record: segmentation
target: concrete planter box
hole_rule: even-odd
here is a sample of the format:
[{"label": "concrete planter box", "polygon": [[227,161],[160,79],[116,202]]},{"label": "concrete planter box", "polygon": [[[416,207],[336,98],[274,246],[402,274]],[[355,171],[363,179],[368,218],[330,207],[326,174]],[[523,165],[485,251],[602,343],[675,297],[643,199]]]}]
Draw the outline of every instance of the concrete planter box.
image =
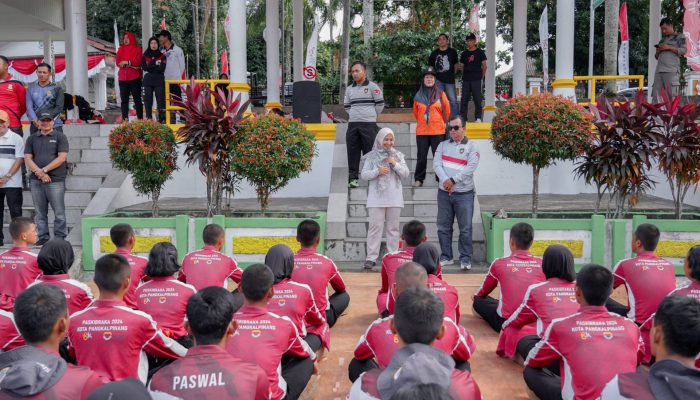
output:
[{"label": "concrete planter box", "polygon": [[601,215],[593,215],[589,212],[560,212],[561,218],[557,218],[556,213],[545,213],[547,218],[494,218],[490,212],[481,212],[486,246],[486,258],[489,263],[496,259],[509,254],[509,230],[517,222],[527,222],[535,228],[535,239],[531,251],[534,255],[541,256],[548,245],[561,244],[569,248],[574,255],[577,268],[591,262],[612,268],[622,259],[633,257],[630,247],[632,234],[638,225],[647,222],[655,224],[661,230],[661,237],[656,253],[674,263],[677,275],[683,275],[683,262],[689,248],[695,245],[700,245],[700,214],[686,214],[687,220],[675,220],[670,213],[647,213],[643,215],[635,215],[630,219],[606,219]]},{"label": "concrete planter box", "polygon": [[134,253],[146,257],[154,243],[165,241],[173,243],[178,248],[178,255],[181,261],[186,254],[203,246],[201,235],[204,227],[210,222],[219,224],[224,228],[226,236],[224,254],[232,255],[239,265],[245,267],[251,264],[264,261],[265,254],[270,247],[276,244],[286,244],[295,251],[300,248],[296,238],[296,229],[298,224],[305,219],[315,219],[321,227],[321,241],[318,247],[318,252],[323,252],[325,243],[326,212],[301,212],[267,213],[263,216],[255,212],[237,212],[229,216],[217,215],[210,219],[203,217],[184,215],[176,215],[156,218],[148,217],[146,213],[115,212],[101,216],[83,218],[81,223],[83,246],[83,269],[87,271],[94,270],[95,261],[100,257],[113,251],[114,247],[109,236],[109,231],[112,226],[119,223],[128,223],[134,228],[137,238]]}]

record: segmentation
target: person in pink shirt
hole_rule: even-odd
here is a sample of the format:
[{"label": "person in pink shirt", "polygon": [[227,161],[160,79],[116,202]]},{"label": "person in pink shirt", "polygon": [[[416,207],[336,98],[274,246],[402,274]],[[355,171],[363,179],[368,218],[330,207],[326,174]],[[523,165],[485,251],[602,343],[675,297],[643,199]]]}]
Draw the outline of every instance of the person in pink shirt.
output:
[{"label": "person in pink shirt", "polygon": [[612,299],[608,299],[606,306],[610,311],[629,318],[639,325],[643,324],[655,311],[663,298],[676,288],[675,279],[675,269],[673,263],[654,254],[660,238],[660,230],[653,224],[640,224],[634,232],[631,245],[633,251],[637,256],[633,258],[620,261],[614,269],[614,289],[624,284],[627,292],[629,306],[624,305]]},{"label": "person in pink shirt", "polygon": [[[473,301],[473,307],[476,314],[482,317],[496,332],[500,332],[502,325],[520,305],[527,290],[530,285],[546,281],[541,266],[542,260],[530,254],[529,250],[534,239],[534,230],[532,226],[526,223],[517,223],[511,227],[509,244],[511,252],[510,256],[494,260],[482,285],[475,294]],[[488,296],[500,284],[500,296],[498,300]]]},{"label": "person in pink shirt", "polygon": [[116,247],[114,254],[120,255],[127,259],[131,268],[131,285],[124,297],[124,301],[130,308],[137,308],[136,299],[134,294],[136,289],[145,277],[145,270],[148,259],[132,254],[133,249],[135,246],[136,238],[135,233],[131,225],[125,223],[121,223],[113,226],[110,230],[110,236],[111,240]]},{"label": "person in pink shirt", "polygon": [[0,310],[13,311],[14,299],[36,279],[41,273],[37,263],[37,256],[29,250],[28,246],[33,245],[37,242],[37,232],[35,223],[32,219],[24,217],[18,217],[13,219],[10,223],[9,229],[14,245],[11,249],[0,253]]},{"label": "person in pink shirt", "polygon": [[200,250],[189,253],[184,257],[181,269],[177,278],[182,282],[191,284],[198,290],[211,286],[226,287],[228,278],[232,280],[236,283],[240,283],[242,272],[232,258],[220,252],[224,248],[225,238],[225,232],[222,227],[216,224],[208,224],[203,230],[202,236],[205,246]]}]

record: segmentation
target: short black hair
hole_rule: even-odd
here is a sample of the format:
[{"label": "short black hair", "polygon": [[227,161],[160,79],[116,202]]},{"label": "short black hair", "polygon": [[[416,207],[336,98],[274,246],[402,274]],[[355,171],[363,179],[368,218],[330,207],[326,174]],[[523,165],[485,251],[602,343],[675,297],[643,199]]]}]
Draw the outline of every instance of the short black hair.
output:
[{"label": "short black hair", "polygon": [[445,33],[440,33],[438,36],[438,40],[440,37],[444,37],[447,40],[449,41],[449,36]]},{"label": "short black hair", "polygon": [[401,293],[395,303],[394,316],[394,322],[398,334],[406,344],[420,343],[428,345],[434,341],[443,323],[444,303],[433,292],[426,288],[418,288],[414,287],[406,290]]},{"label": "short black hair", "polygon": [[25,232],[30,229],[31,225],[33,225],[36,223],[31,218],[25,217],[16,217],[10,222],[9,229],[10,234],[13,240],[19,240],[20,236]]},{"label": "short black hair", "polygon": [[654,324],[657,328],[661,328],[664,334],[664,347],[671,353],[686,357],[690,357],[695,358],[700,351],[700,335],[696,334],[700,331],[700,302],[691,297],[680,295],[670,295],[663,299],[656,312],[654,319]]},{"label": "short black hair", "polygon": [[469,39],[475,40],[477,39],[476,35],[472,32],[469,32],[466,36],[466,40],[471,40]]},{"label": "short black hair", "polygon": [[207,224],[203,230],[202,234],[203,242],[207,245],[216,245],[220,238],[225,235],[225,231],[220,225],[216,224]]},{"label": "short black hair", "polygon": [[36,69],[43,67],[47,68],[49,72],[53,71],[51,65],[45,62],[40,62],[36,67]]},{"label": "short black hair", "polygon": [[5,63],[9,65],[9,60],[6,56],[2,55],[0,55],[0,60],[4,61]]},{"label": "short black hair", "polygon": [[570,250],[564,246],[555,244],[548,246],[543,255],[542,267],[542,271],[547,279],[558,278],[570,282],[574,282],[576,275],[574,257]]},{"label": "short black hair", "polygon": [[660,236],[660,231],[655,225],[647,223],[639,225],[636,229],[634,234],[635,238],[641,242],[644,250],[649,251],[654,251],[658,244]]},{"label": "short black hair", "polygon": [[451,122],[455,120],[459,120],[461,125],[463,126],[464,124],[464,119],[458,114],[454,114],[456,115],[451,116],[449,120],[449,122]]},{"label": "short black hair", "polygon": [[30,287],[19,294],[15,300],[14,307],[14,320],[19,332],[28,343],[40,343],[48,340],[55,324],[58,319],[68,316],[66,297],[62,290],[53,285],[43,284],[38,284]]},{"label": "short black hair", "polygon": [[259,301],[263,299],[274,283],[274,275],[268,266],[264,264],[255,264],[246,268],[243,272],[240,284],[242,292],[247,300],[254,301]]},{"label": "short black hair", "polygon": [[315,220],[307,219],[298,224],[297,231],[297,239],[302,246],[307,247],[312,246],[317,238],[320,236],[320,226]]},{"label": "short black hair", "polygon": [[181,267],[178,262],[178,257],[177,248],[172,243],[166,242],[159,242],[154,245],[150,251],[147,265],[145,269],[145,274],[151,277],[156,277],[171,276],[180,270]]},{"label": "short black hair", "polygon": [[700,280],[700,245],[695,245],[689,249],[687,257],[688,267],[689,265],[690,273],[691,277],[696,280]]},{"label": "short black hair", "polygon": [[131,225],[124,223],[120,223],[113,226],[110,230],[110,236],[111,240],[116,247],[123,247],[127,245],[128,241],[131,237],[135,235],[134,231]]},{"label": "short black hair", "polygon": [[199,291],[188,299],[186,309],[186,313],[191,330],[197,345],[203,345],[218,344],[224,336],[229,325],[232,320],[235,311],[233,295],[224,288],[211,286],[213,287],[207,287]]},{"label": "short black hair", "polygon": [[158,34],[157,36],[159,37],[162,36],[166,37],[170,40],[172,40],[172,36],[170,32],[167,30],[161,30]]},{"label": "short black hair", "polygon": [[522,222],[514,224],[511,228],[510,233],[510,238],[514,240],[517,249],[522,250],[526,250],[530,249],[534,239],[534,228],[529,224]]},{"label": "short black hair", "polygon": [[395,272],[394,280],[398,286],[405,290],[410,287],[420,287],[421,283],[427,284],[428,275],[426,269],[421,265],[415,262],[407,262],[398,267]]},{"label": "short black hair", "polygon": [[587,264],[578,273],[576,281],[576,286],[580,288],[588,305],[597,306],[603,306],[613,291],[613,276],[610,270],[600,265],[594,264]]},{"label": "short black hair", "polygon": [[121,255],[115,254],[108,254],[99,258],[95,265],[94,281],[100,291],[113,293],[118,291],[121,287],[124,281],[130,277],[131,268],[127,259]]},{"label": "short black hair", "polygon": [[354,61],[350,66],[351,70],[355,65],[359,65],[364,69],[362,70],[366,70],[366,64],[362,61],[356,60],[358,61]]},{"label": "short black hair", "polygon": [[659,26],[668,25],[673,26],[673,22],[670,18],[666,17],[665,17],[661,19],[660,24]]},{"label": "short black hair", "polygon": [[421,222],[417,220],[412,220],[403,225],[402,234],[407,246],[416,247],[422,243],[425,237],[426,233],[426,229],[425,225]]}]

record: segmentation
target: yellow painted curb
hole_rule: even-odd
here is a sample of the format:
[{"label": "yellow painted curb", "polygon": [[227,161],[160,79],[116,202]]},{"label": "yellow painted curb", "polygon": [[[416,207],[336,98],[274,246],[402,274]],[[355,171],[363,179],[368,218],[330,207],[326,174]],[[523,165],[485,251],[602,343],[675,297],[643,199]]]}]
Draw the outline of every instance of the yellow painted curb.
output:
[{"label": "yellow painted curb", "polygon": [[583,257],[583,252],[584,240],[535,240],[532,245],[530,249],[531,254],[538,256],[542,256],[547,247],[554,244],[558,244],[567,247],[571,251],[575,258],[579,258]]},{"label": "yellow painted curb", "polygon": [[254,254],[266,254],[271,247],[278,244],[284,244],[290,247],[295,252],[300,249],[300,245],[296,238],[290,236],[286,237],[272,236],[268,237],[260,236],[238,236],[233,239],[233,254],[249,255]]},{"label": "yellow painted curb", "polygon": [[[135,253],[149,253],[151,249],[156,243],[163,242],[172,242],[171,236],[136,236],[135,246],[132,252]],[[114,252],[116,249],[109,236],[99,236],[99,252],[105,254]]]}]

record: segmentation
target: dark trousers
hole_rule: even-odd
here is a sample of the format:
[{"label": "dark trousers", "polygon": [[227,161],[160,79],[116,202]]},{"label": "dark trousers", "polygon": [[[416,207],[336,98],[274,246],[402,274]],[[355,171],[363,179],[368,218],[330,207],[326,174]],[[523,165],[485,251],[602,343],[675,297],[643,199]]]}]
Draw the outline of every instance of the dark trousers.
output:
[{"label": "dark trousers", "polygon": [[[23,199],[22,188],[0,188],[0,221],[4,221],[4,208],[5,198],[7,201],[7,205],[10,213],[11,219],[22,216],[22,209]],[[0,243],[4,242],[4,236],[1,229],[0,232]]]},{"label": "dark trousers", "polygon": [[414,180],[422,182],[425,180],[426,174],[428,149],[432,150],[433,157],[440,142],[444,140],[444,135],[416,135],[417,149],[417,162],[414,176]]},{"label": "dark trousers", "polygon": [[349,378],[351,382],[355,382],[360,375],[365,372],[369,371],[373,369],[379,368],[379,366],[373,358],[368,359],[364,360],[358,360],[353,358],[350,363],[348,369]]},{"label": "dark trousers", "polygon": [[558,400],[562,399],[561,388],[561,378],[548,369],[544,369],[525,367],[523,374],[526,383],[529,389],[533,391],[541,400]]},{"label": "dark trousers", "polygon": [[[180,85],[178,84],[170,84],[169,91],[170,89],[170,100],[172,106],[172,100],[181,100],[182,95],[182,91]],[[170,115],[170,123],[172,124],[176,123],[176,112],[171,112]]]},{"label": "dark trousers", "polygon": [[473,305],[474,311],[484,319],[492,328],[495,332],[500,332],[502,326],[505,321],[505,319],[499,316],[497,312],[498,305],[498,301],[491,297],[488,296],[484,297],[474,297]]},{"label": "dark trousers", "polygon": [[629,308],[626,306],[616,301],[611,298],[610,298],[606,301],[605,305],[609,312],[615,313],[624,317],[627,317],[628,311],[629,313]]},{"label": "dark trousers", "polygon": [[469,100],[473,98],[475,109],[474,111],[475,119],[482,119],[482,103],[483,99],[482,90],[482,80],[473,80],[471,81],[462,81],[462,89],[460,107],[460,114],[465,122],[467,121],[467,117]]},{"label": "dark trousers", "polygon": [[165,90],[164,86],[144,86],[144,100],[146,111],[146,118],[151,119],[153,118],[152,114],[153,104],[153,95],[155,94],[158,112],[158,121],[164,124],[165,120]]},{"label": "dark trousers", "polygon": [[516,352],[525,360],[529,354],[531,350],[535,347],[540,340],[540,337],[536,335],[529,335],[522,338],[517,344],[516,348]]},{"label": "dark trousers", "polygon": [[143,108],[141,92],[142,87],[141,84],[141,78],[127,81],[119,81],[120,94],[121,100],[121,109],[123,121],[128,121],[129,105],[129,97],[131,96],[134,102],[134,106],[138,119],[143,119]]},{"label": "dark trousers", "polygon": [[343,292],[337,293],[336,291],[329,299],[330,309],[326,310],[326,317],[329,327],[333,327],[339,318],[349,305],[350,299],[348,292]]},{"label": "dark trousers", "polygon": [[375,138],[378,131],[378,127],[376,123],[372,122],[349,122],[346,137],[347,152],[349,175],[349,180],[359,179],[359,165],[361,156],[368,153],[372,150]]},{"label": "dark trousers", "polygon": [[316,352],[321,348],[322,344],[321,338],[318,335],[310,333],[304,337],[304,339],[311,349],[315,352]]},{"label": "dark trousers", "polygon": [[295,358],[291,357],[283,360],[281,372],[283,378],[287,384],[287,394],[284,399],[289,400],[297,400],[307,385],[313,373],[314,365],[313,361],[309,358]]}]

